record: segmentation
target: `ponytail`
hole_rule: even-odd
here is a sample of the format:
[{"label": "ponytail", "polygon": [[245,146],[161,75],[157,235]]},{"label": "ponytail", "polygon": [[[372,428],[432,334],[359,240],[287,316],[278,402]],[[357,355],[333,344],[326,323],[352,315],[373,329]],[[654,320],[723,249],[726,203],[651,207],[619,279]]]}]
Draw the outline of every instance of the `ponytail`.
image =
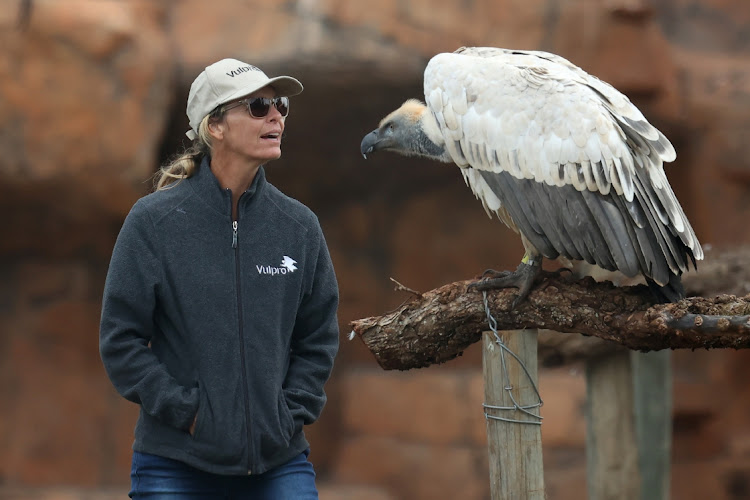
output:
[{"label": "ponytail", "polygon": [[177,185],[182,180],[193,176],[203,157],[210,154],[212,149],[211,141],[211,137],[208,131],[208,126],[210,121],[220,120],[223,116],[225,112],[224,106],[220,106],[202,119],[199,125],[197,136],[192,145],[181,154],[159,169],[154,176],[154,191],[168,189]]}]

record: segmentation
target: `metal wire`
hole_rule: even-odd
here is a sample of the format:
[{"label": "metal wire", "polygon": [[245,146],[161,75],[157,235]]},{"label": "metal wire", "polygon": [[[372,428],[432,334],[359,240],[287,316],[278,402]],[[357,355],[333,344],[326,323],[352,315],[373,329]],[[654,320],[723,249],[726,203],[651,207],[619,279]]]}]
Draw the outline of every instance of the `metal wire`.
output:
[{"label": "metal wire", "polygon": [[[486,291],[483,291],[483,301],[488,322],[489,327],[495,338],[495,343],[501,348],[500,355],[504,388],[514,406],[503,406],[489,405],[483,402],[484,414],[486,419],[496,420],[514,423],[541,425],[543,417],[528,410],[536,408],[540,408],[543,404],[539,391],[527,368],[520,358],[507,347],[498,333],[497,326],[497,321],[491,313],[489,305]],[[505,356],[506,352],[516,360],[522,368],[532,387],[537,397],[539,403],[524,405],[520,405],[516,400],[512,392],[513,388],[510,383]],[[491,410],[521,412],[533,418],[535,420],[521,420],[491,415],[486,410]]]}]

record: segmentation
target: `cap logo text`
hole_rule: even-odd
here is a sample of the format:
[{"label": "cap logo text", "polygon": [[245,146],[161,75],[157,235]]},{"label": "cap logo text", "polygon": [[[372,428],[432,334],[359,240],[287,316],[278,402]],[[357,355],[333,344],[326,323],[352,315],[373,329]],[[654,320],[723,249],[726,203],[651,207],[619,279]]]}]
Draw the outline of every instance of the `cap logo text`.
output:
[{"label": "cap logo text", "polygon": [[246,72],[251,71],[261,71],[260,69],[252,65],[248,65],[246,66],[242,66],[231,71],[226,73],[226,75],[233,78],[234,77]]}]

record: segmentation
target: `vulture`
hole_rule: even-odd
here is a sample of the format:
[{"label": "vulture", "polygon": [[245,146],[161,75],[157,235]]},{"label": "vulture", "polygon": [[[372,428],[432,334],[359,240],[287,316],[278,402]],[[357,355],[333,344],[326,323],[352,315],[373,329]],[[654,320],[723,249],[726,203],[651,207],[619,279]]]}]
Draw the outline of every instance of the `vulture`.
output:
[{"label": "vulture", "polygon": [[409,156],[419,156],[458,165],[465,181],[490,216],[494,215],[520,235],[526,253],[515,272],[489,271],[471,286],[480,290],[515,287],[519,290],[514,307],[528,295],[541,271],[542,258],[585,262],[632,277],[641,274],[659,302],[674,302],[685,296],[680,275],[704,256],[702,248],[665,175],[662,163],[676,160],[674,147],[621,92],[560,56],[545,52],[483,47],[462,47],[454,52],[437,54],[428,62],[424,74],[424,102],[412,98],[388,115],[360,143],[363,156],[382,150]]}]

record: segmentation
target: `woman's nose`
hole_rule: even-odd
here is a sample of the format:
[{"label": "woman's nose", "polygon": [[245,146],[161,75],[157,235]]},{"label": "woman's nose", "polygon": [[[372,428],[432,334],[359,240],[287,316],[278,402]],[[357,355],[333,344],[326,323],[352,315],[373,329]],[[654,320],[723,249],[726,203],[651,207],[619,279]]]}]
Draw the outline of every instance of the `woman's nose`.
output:
[{"label": "woman's nose", "polygon": [[275,104],[271,104],[268,115],[271,120],[278,120],[283,117],[277,108]]}]

